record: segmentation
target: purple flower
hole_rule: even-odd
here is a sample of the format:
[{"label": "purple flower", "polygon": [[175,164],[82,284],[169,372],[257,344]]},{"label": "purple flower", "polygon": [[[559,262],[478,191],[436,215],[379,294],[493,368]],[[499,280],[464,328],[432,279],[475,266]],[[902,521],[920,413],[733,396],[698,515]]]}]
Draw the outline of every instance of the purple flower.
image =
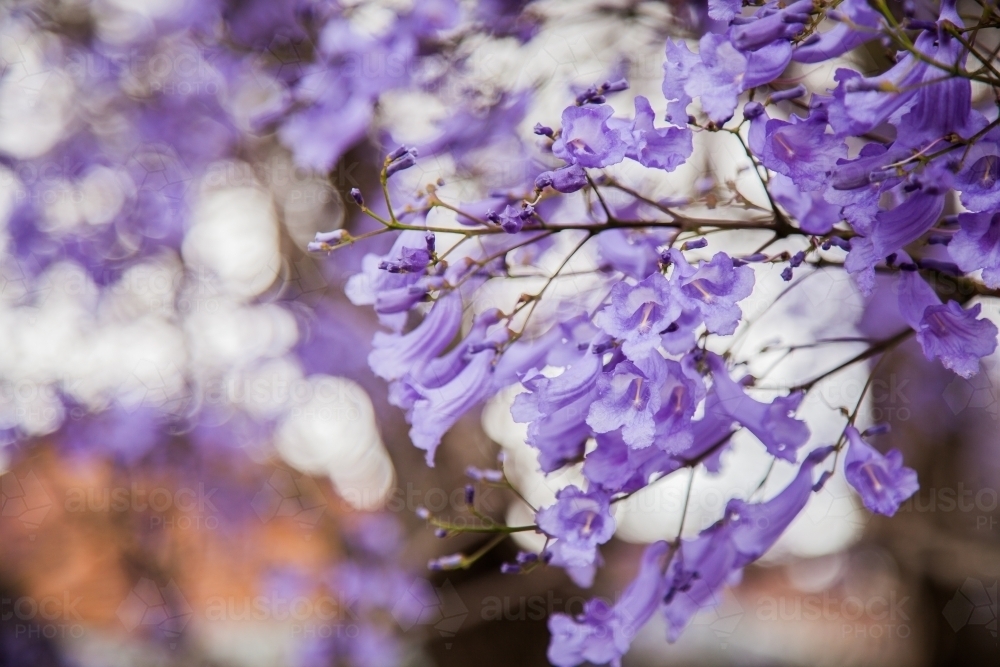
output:
[{"label": "purple flower", "polygon": [[937,222],[943,210],[945,198],[943,194],[920,192],[914,193],[903,203],[888,210],[878,212],[870,234],[876,256],[882,258],[898,251],[924,234]]},{"label": "purple flower", "polygon": [[[940,70],[910,53],[906,53],[889,71],[876,77],[864,78],[856,72],[844,69],[838,70],[835,78],[839,82],[830,111],[830,124],[840,136],[863,134],[875,128],[916,98],[908,119],[914,145],[941,138],[949,131],[963,131],[969,121],[971,88],[969,82],[957,77],[941,77]],[[931,60],[953,66],[959,66],[966,53],[960,43],[944,30],[924,31],[916,38],[913,48]],[[957,25],[963,24],[953,7],[943,2],[941,18]],[[901,139],[908,140],[905,134],[900,134]]]},{"label": "purple flower", "polygon": [[735,583],[740,573],[739,556],[731,539],[733,525],[724,519],[699,534],[696,538],[683,540],[680,547],[670,563],[665,578],[667,585],[662,608],[668,627],[667,639],[672,642],[678,638],[693,617],[703,608],[719,602],[718,594],[727,583]]},{"label": "purple flower", "polygon": [[652,474],[672,471],[681,465],[658,446],[635,449],[626,445],[619,430],[610,432],[596,435],[596,448],[586,455],[583,468],[583,474],[592,484],[613,493],[636,491],[646,486]]},{"label": "purple flower", "polygon": [[809,430],[805,423],[790,416],[798,407],[803,397],[801,392],[789,396],[775,398],[770,404],[757,401],[747,395],[741,385],[731,379],[722,357],[709,352],[707,361],[712,373],[714,391],[718,399],[717,409],[720,416],[724,415],[744,426],[762,442],[769,453],[775,457],[794,462],[798,448],[805,444],[809,437]]},{"label": "purple flower", "polygon": [[662,403],[661,388],[669,372],[666,362],[658,352],[653,351],[646,357],[635,362],[621,361],[609,372],[602,373],[598,379],[596,400],[591,404],[586,423],[597,433],[604,433],[621,428],[623,438],[630,447],[645,448],[652,444],[656,430],[656,415]]},{"label": "purple flower", "polygon": [[655,438],[660,447],[671,454],[676,454],[688,449],[693,440],[692,418],[697,407],[706,392],[703,379],[692,362],[692,357],[688,356],[681,363],[671,360],[665,361],[667,371],[659,387],[660,398],[659,402],[660,406],[654,416],[656,427]]},{"label": "purple flower", "polygon": [[699,460],[711,474],[721,472],[721,457],[729,445],[732,437],[736,430],[733,426],[733,420],[723,413],[718,407],[719,398],[717,393],[713,390],[706,395],[704,415],[702,419],[692,422],[692,441],[690,446],[687,450],[678,453],[678,457],[682,457],[687,461]]},{"label": "purple flower", "polygon": [[[373,101],[367,96],[348,96],[323,98],[311,106],[289,116],[281,126],[278,136],[292,151],[298,165],[327,172],[346,151],[363,137],[373,117]],[[330,117],[337,117],[338,123],[329,123]],[[340,86],[339,82],[330,82],[329,87]],[[316,76],[329,76],[324,72]]]},{"label": "purple flower", "polygon": [[661,572],[663,556],[670,550],[668,544],[661,541],[648,546],[643,554],[638,575],[613,607],[597,597],[585,603],[582,614],[574,618],[560,612],[551,616],[548,623],[552,638],[547,655],[550,662],[559,667],[573,667],[583,663],[620,665],[620,659],[625,654],[638,631],[653,616],[666,588]]},{"label": "purple flower", "polygon": [[764,16],[759,15],[753,20],[732,27],[731,39],[734,46],[742,51],[754,51],[771,45],[776,42],[790,40],[803,30],[813,8],[813,0],[800,0],[784,8]]},{"label": "purple flower", "polygon": [[995,209],[1000,205],[1000,149],[1000,135],[994,130],[982,139],[968,147],[968,155],[963,162],[964,167],[956,176],[956,188],[960,190],[962,204],[972,211],[987,211]]},{"label": "purple flower", "polygon": [[[497,326],[502,314],[494,309],[481,314],[464,340],[445,355],[435,358],[429,353],[424,353],[420,361],[390,385],[390,400],[393,404],[408,409],[408,420],[411,425],[410,436],[414,445],[426,451],[427,464],[433,467],[433,456],[442,437],[465,413],[495,390],[494,373],[497,349],[509,339],[509,331],[503,326]],[[427,333],[436,341],[446,336]],[[454,299],[461,305],[460,297],[452,292]],[[399,371],[390,371],[394,375],[399,375]]]},{"label": "purple flower", "polygon": [[413,4],[413,9],[405,18],[409,28],[416,34],[420,36],[433,36],[436,32],[450,29],[456,26],[462,17],[462,12],[456,0],[419,0]]},{"label": "purple flower", "polygon": [[799,189],[791,179],[781,173],[773,175],[767,187],[775,201],[779,204],[795,219],[799,222],[800,228],[810,234],[823,235],[829,233],[835,224],[842,219],[841,207],[827,202],[824,198],[821,190],[806,193]]},{"label": "purple flower", "polygon": [[420,154],[424,156],[433,156],[443,154],[450,154],[462,168],[471,168],[474,164],[474,150],[497,143],[514,135],[517,126],[523,119],[531,97],[526,92],[514,95],[502,95],[497,102],[484,112],[477,113],[467,108],[460,109],[439,123],[440,134],[432,140],[420,146]]},{"label": "purple flower", "polygon": [[954,236],[948,247],[949,253],[963,271],[971,272],[982,268],[983,283],[992,288],[1000,288],[1000,213],[984,212],[986,213],[967,213],[957,216],[961,228]]},{"label": "purple flower", "polygon": [[538,511],[536,521],[539,529],[555,540],[548,549],[552,556],[551,564],[566,568],[576,584],[587,587],[591,585],[596,567],[600,558],[597,547],[611,539],[615,531],[615,522],[610,512],[610,495],[599,488],[585,492],[575,486],[566,486],[556,494],[557,502]]},{"label": "purple flower", "polygon": [[743,4],[741,0],[708,0],[708,16],[717,21],[728,23],[736,16],[741,14]]},{"label": "purple flower", "polygon": [[525,8],[532,0],[481,0],[477,3],[475,15],[492,34],[499,36],[513,36],[523,43],[529,41],[536,33],[539,27],[537,18],[523,12]]},{"label": "purple flower", "polygon": [[700,97],[702,108],[709,119],[718,125],[722,125],[731,118],[736,107],[739,95],[745,88],[745,80],[748,64],[748,58],[736,48],[725,35],[708,33],[700,39],[699,63],[692,67],[689,76],[684,83],[684,92],[692,98]]},{"label": "purple flower", "polygon": [[[882,16],[870,6],[867,0],[846,0],[837,6],[838,18],[842,21],[831,30],[821,34],[814,33],[813,38],[800,44],[793,53],[793,61],[805,63],[814,63],[826,61],[846,53],[876,37],[875,29],[881,25]],[[834,12],[829,12],[827,16],[833,17]]]},{"label": "purple flower", "polygon": [[565,109],[562,115],[562,129],[560,137],[552,146],[553,154],[571,163],[588,168],[597,168],[619,163],[624,159],[627,145],[619,131],[611,129],[607,122],[613,114],[613,109],[608,105],[589,105],[581,107],[572,106]]},{"label": "purple flower", "polygon": [[766,114],[751,108],[755,103],[748,103],[747,116],[756,114],[751,122],[750,145],[761,161],[767,168],[787,176],[801,189],[807,192],[816,191],[826,186],[832,173],[836,170],[837,162],[847,157],[847,147],[844,140],[826,132],[827,114],[822,104],[818,104],[814,98],[814,108],[807,119],[792,115],[792,122],[775,119],[768,119]]},{"label": "purple flower", "polygon": [[904,271],[900,277],[899,301],[901,314],[909,326],[917,332],[917,339],[928,359],[940,358],[942,365],[967,379],[979,372],[979,359],[992,354],[997,346],[998,329],[991,321],[977,318],[981,311],[981,303],[965,310],[955,300],[943,305],[936,293],[916,272]]},{"label": "purple flower", "polygon": [[888,516],[894,515],[901,503],[913,495],[919,488],[916,471],[902,465],[902,454],[896,449],[892,449],[885,457],[864,440],[859,432],[852,426],[848,426],[846,430],[849,446],[845,460],[845,477],[860,495],[864,504],[870,511]]},{"label": "purple flower", "polygon": [[661,332],[677,319],[681,312],[681,302],[673,285],[660,273],[656,272],[634,286],[624,282],[615,283],[611,292],[611,303],[598,313],[593,322],[605,332],[622,341],[622,348],[626,356],[634,360],[644,357],[659,344]]},{"label": "purple flower", "polygon": [[700,59],[697,54],[692,53],[685,42],[668,38],[666,44],[666,60],[664,64],[664,79],[662,85],[662,92],[668,102],[666,119],[670,122],[676,124],[687,124],[687,107],[692,103],[692,97],[686,90],[686,84],[690,79],[695,68],[700,65]]},{"label": "purple flower", "polygon": [[426,451],[426,463],[433,468],[435,451],[445,433],[469,410],[488,396],[492,387],[492,373],[495,350],[484,350],[474,354],[461,371],[446,383],[436,387],[414,386],[417,396],[409,416],[411,424],[410,437],[415,446]]},{"label": "purple flower", "polygon": [[727,518],[733,525],[732,540],[740,557],[741,566],[751,563],[759,558],[774,545],[785,530],[804,508],[812,492],[819,489],[826,480],[826,476],[821,476],[818,484],[813,483],[813,469],[827,458],[834,449],[831,445],[809,452],[792,482],[772,499],[762,503],[748,503],[738,499],[731,500],[726,511]]},{"label": "purple flower", "polygon": [[675,268],[670,281],[677,284],[680,292],[685,301],[685,310],[698,309],[709,331],[722,335],[729,335],[734,332],[743,312],[736,304],[751,294],[755,280],[753,270],[748,266],[735,267],[732,258],[721,252],[715,254],[710,261],[700,263],[697,268],[693,267],[680,252],[675,249],[670,252]]},{"label": "purple flower", "polygon": [[533,212],[532,208],[518,209],[508,204],[502,213],[497,216],[498,225],[508,234],[515,234],[520,232],[525,220],[530,217]]},{"label": "purple flower", "polygon": [[638,95],[635,99],[635,118],[630,127],[624,131],[626,135],[631,137],[626,156],[647,167],[661,169],[669,172],[684,164],[693,151],[692,132],[686,127],[669,126],[662,128],[654,128],[655,115],[647,98]]},{"label": "purple flower", "polygon": [[405,323],[408,309],[420,301],[427,290],[416,288],[423,278],[422,273],[429,263],[428,240],[425,232],[407,230],[398,235],[389,252],[383,256],[368,253],[362,260],[362,272],[350,277],[345,288],[346,295],[356,305],[375,305],[381,324],[399,332]]},{"label": "purple flower", "polygon": [[606,267],[623,273],[627,276],[641,281],[659,271],[660,255],[658,248],[669,243],[669,233],[662,230],[636,229],[637,230],[617,228],[603,231],[597,236],[597,250],[602,261]]},{"label": "purple flower", "polygon": [[737,581],[742,568],[756,560],[772,546],[805,506],[815,486],[812,479],[813,468],[833,450],[831,446],[813,452],[806,458],[794,480],[774,498],[762,503],[750,504],[738,499],[730,500],[723,519],[693,539],[683,541],[667,572],[668,591],[665,596],[663,610],[668,623],[668,640],[675,641],[694,615],[702,608],[717,603],[722,586]]},{"label": "purple flower", "polygon": [[747,59],[746,73],[743,80],[743,90],[748,90],[758,86],[769,84],[781,75],[789,64],[792,54],[792,47],[788,41],[780,40],[757,50],[743,53]]},{"label": "purple flower", "polygon": [[572,164],[555,170],[543,172],[537,176],[534,183],[536,188],[541,189],[551,187],[557,191],[566,194],[578,191],[587,185],[587,176],[583,168],[578,164]]},{"label": "purple flower", "polygon": [[443,296],[435,302],[428,314],[418,326],[405,335],[394,333],[376,332],[373,339],[373,348],[369,356],[369,364],[375,374],[387,380],[397,380],[409,374],[419,373],[421,367],[425,366],[438,356],[455,337],[461,324],[462,312],[462,298],[454,291]]},{"label": "purple flower", "polygon": [[539,451],[539,463],[543,472],[552,472],[582,455],[590,430],[586,423],[587,413],[596,396],[597,377],[601,370],[601,356],[585,350],[559,375],[551,378],[545,376],[538,372],[529,372],[522,381],[528,391],[517,396],[511,409],[511,414],[516,422],[529,424],[526,442]]}]

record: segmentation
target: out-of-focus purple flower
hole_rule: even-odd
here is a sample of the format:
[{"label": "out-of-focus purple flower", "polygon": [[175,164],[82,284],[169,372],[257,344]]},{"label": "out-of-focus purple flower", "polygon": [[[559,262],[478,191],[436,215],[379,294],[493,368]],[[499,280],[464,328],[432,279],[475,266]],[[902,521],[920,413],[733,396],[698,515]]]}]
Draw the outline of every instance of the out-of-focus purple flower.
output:
[{"label": "out-of-focus purple flower", "polygon": [[[414,60],[417,56],[418,39],[429,24],[421,19],[421,6],[417,6],[412,14],[399,16],[395,25],[378,38],[359,34],[344,16],[332,15],[321,30],[318,54],[321,58],[307,68],[304,75],[294,83],[291,94],[294,105],[279,125],[278,136],[292,151],[298,165],[328,172],[341,156],[365,135],[373,118],[375,102],[383,92],[408,85]],[[406,158],[395,169],[401,168],[413,158]],[[375,68],[365,64],[378,62],[384,64]]]},{"label": "out-of-focus purple flower", "polygon": [[590,429],[586,423],[587,412],[596,395],[597,377],[601,370],[601,355],[594,354],[589,349],[581,352],[562,373],[554,377],[547,377],[538,372],[530,372],[522,381],[528,391],[517,396],[510,412],[517,423],[529,423],[526,442],[539,451],[539,463],[543,472],[553,472],[570,461],[582,456],[585,443],[590,434]]},{"label": "out-of-focus purple flower", "polygon": [[[228,33],[235,41],[244,45],[259,48],[270,46],[275,34],[280,34],[291,40],[300,40],[306,38],[306,31],[300,20],[299,12],[306,3],[300,1],[284,2],[275,2],[271,0],[249,0],[245,2],[227,3],[222,16],[225,21]],[[203,3],[207,5],[214,3]]]},{"label": "out-of-focus purple flower", "polygon": [[614,285],[611,292],[611,303],[595,316],[595,324],[608,334],[620,340],[625,355],[634,361],[643,358],[658,345],[662,331],[677,319],[681,312],[681,302],[675,287],[657,271],[636,285],[620,282]]},{"label": "out-of-focus purple flower", "polygon": [[432,36],[436,33],[454,28],[462,18],[462,12],[457,0],[417,0],[409,14],[405,18],[406,25],[418,36]]},{"label": "out-of-focus purple flower", "polygon": [[597,168],[619,163],[624,159],[627,149],[627,145],[620,132],[610,128],[607,121],[612,117],[613,109],[608,105],[590,105],[582,107],[574,106],[566,108],[562,115],[562,128],[560,136],[554,143],[552,147],[553,154],[571,163],[588,168]]},{"label": "out-of-focus purple flower", "polygon": [[659,270],[660,258],[659,248],[668,243],[673,232],[646,229],[634,230],[618,228],[602,231],[597,237],[596,243],[598,254],[607,267],[640,281],[644,280]]},{"label": "out-of-focus purple flower", "polygon": [[741,0],[708,0],[708,16],[717,21],[728,22],[741,13],[743,4]]},{"label": "out-of-focus purple flower", "polygon": [[992,288],[1000,288],[1000,213],[984,212],[986,213],[966,213],[958,216],[960,228],[948,246],[949,253],[963,271],[971,272],[982,268],[983,283]]},{"label": "out-of-focus purple flower", "polygon": [[620,659],[627,651],[637,633],[653,615],[665,591],[664,581],[661,572],[663,556],[670,550],[668,544],[661,541],[648,546],[643,554],[638,575],[613,607],[597,597],[585,603],[582,614],[574,618],[560,613],[550,616],[549,627],[552,637],[547,656],[551,663],[560,667],[573,667],[583,663],[620,665]]},{"label": "out-of-focus purple flower", "polygon": [[821,190],[808,193],[799,189],[791,179],[782,174],[775,174],[768,183],[768,188],[775,201],[783,207],[794,218],[798,221],[800,228],[811,234],[822,235],[829,233],[835,224],[841,220],[841,207],[830,203],[825,200]]},{"label": "out-of-focus purple flower", "polygon": [[687,108],[692,103],[692,95],[686,91],[686,84],[690,79],[694,70],[701,62],[697,54],[692,53],[686,43],[668,38],[666,42],[666,60],[663,66],[664,70],[664,77],[662,85],[662,92],[668,102],[666,119],[675,125],[686,124],[688,119]]},{"label": "out-of-focus purple flower", "polygon": [[756,401],[745,393],[743,386],[731,379],[722,358],[709,352],[707,361],[712,373],[714,391],[718,398],[717,409],[720,413],[739,423],[756,436],[773,456],[789,461],[795,461],[797,451],[809,438],[809,430],[804,422],[790,416],[798,407],[803,397],[801,392],[784,397],[777,397],[770,404]]},{"label": "out-of-focus purple flower", "polygon": [[524,10],[533,0],[478,0],[475,16],[493,35],[515,37],[522,43],[529,41],[537,32],[539,28],[539,20]]},{"label": "out-of-focus purple flower", "polygon": [[578,585],[588,587],[592,584],[594,573],[600,557],[597,547],[611,539],[615,531],[615,522],[610,512],[610,496],[602,490],[596,489],[585,492],[575,486],[568,486],[558,491],[556,504],[538,510],[536,521],[539,529],[555,540],[548,549],[552,556],[551,563],[564,568]]},{"label": "out-of-focus purple flower", "polygon": [[408,416],[411,425],[410,436],[415,446],[425,450],[428,465],[434,466],[434,454],[443,436],[466,412],[489,396],[495,389],[493,373],[498,347],[508,340],[510,331],[503,327],[494,327],[500,319],[500,311],[492,310],[480,315],[473,329],[463,342],[447,355],[422,365],[417,372],[411,372],[401,380],[394,397],[396,402],[410,405]]},{"label": "out-of-focus purple flower", "polygon": [[943,304],[932,288],[914,271],[903,271],[900,276],[899,295],[900,311],[908,325],[916,331],[918,341],[928,359],[940,358],[942,365],[967,379],[979,372],[979,359],[996,351],[998,328],[989,320],[977,318],[981,311],[981,303],[965,310],[956,300]]},{"label": "out-of-focus purple flower", "polygon": [[440,132],[435,138],[419,147],[420,154],[424,156],[447,154],[453,157],[460,166],[466,167],[471,166],[471,156],[474,151],[513,137],[517,126],[523,119],[531,97],[525,92],[512,95],[506,95],[484,112],[475,112],[471,109],[463,108],[450,115],[438,124]]},{"label": "out-of-focus purple flower", "polygon": [[[431,257],[427,251],[428,239],[424,232],[409,230],[400,233],[389,252],[383,256],[368,253],[362,260],[362,272],[351,277],[345,288],[346,295],[356,305],[374,305],[382,324],[399,332],[406,321],[406,311],[421,299],[425,290],[413,290],[423,278],[422,272]],[[389,271],[387,267],[396,267],[396,271]],[[400,304],[409,305],[401,309]]]},{"label": "out-of-focus purple flower", "polygon": [[626,156],[647,167],[661,169],[669,172],[684,164],[693,151],[692,133],[687,127],[669,126],[662,128],[655,128],[654,123],[655,114],[647,98],[638,95],[635,99],[635,117],[630,127],[626,131],[627,136],[631,137]]},{"label": "out-of-focus purple flower", "polygon": [[894,515],[902,503],[918,491],[919,485],[916,472],[910,468],[903,466],[902,454],[896,449],[892,449],[884,456],[871,446],[853,426],[847,426],[846,433],[849,445],[845,460],[845,478],[859,493],[865,506],[871,511],[888,516]]}]

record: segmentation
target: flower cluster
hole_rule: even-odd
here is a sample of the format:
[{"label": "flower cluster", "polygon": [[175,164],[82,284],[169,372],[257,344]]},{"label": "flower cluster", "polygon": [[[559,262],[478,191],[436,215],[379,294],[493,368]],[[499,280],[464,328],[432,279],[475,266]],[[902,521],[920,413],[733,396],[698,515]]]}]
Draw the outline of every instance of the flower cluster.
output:
[{"label": "flower cluster", "polygon": [[[615,505],[673,474],[720,473],[736,437],[748,439],[777,464],[795,470],[791,483],[770,498],[732,497],[710,525],[684,528],[646,547],[635,580],[613,606],[594,598],[577,616],[553,615],[548,657],[556,666],[620,662],[638,631],[659,612],[672,640],[775,543],[832,475],[841,473],[871,512],[891,516],[920,486],[898,449],[884,454],[870,441],[884,427],[860,428],[867,386],[855,405],[840,407],[839,434],[818,433],[800,409],[810,392],[831,375],[885,356],[911,339],[930,360],[967,379],[996,351],[998,331],[983,302],[1000,297],[1000,116],[984,91],[1000,91],[995,38],[1000,16],[989,2],[978,16],[963,16],[953,0],[906,4],[896,13],[882,0],[713,0],[685,3],[687,35],[665,39],[663,77],[633,95],[625,65],[569,93],[546,121],[535,86],[489,88],[472,76],[482,44],[518,48],[543,31],[544,11],[529,0],[416,0],[397,12],[373,3],[302,0],[179,2],[138,18],[116,4],[79,2],[64,16],[23,3],[0,10],[0,19],[25,45],[20,55],[0,54],[0,99],[14,99],[43,74],[57,80],[34,115],[51,121],[0,131],[0,164],[15,186],[1,270],[15,260],[28,283],[62,262],[78,264],[103,288],[152,257],[174,261],[187,281],[199,255],[196,210],[215,186],[281,189],[257,175],[219,184],[217,168],[276,154],[326,186],[347,157],[391,145],[366,176],[334,187],[358,214],[341,228],[312,235],[283,219],[302,253],[327,254],[370,241],[366,256],[345,260],[347,299],[373,309],[381,330],[371,336],[339,315],[313,314],[318,333],[283,359],[311,370],[337,368],[330,329],[369,337],[368,367],[388,385],[388,402],[405,412],[411,440],[433,467],[447,432],[480,405],[516,389],[510,412],[545,475],[572,472],[550,505],[534,508],[530,525],[487,524],[495,538],[474,554],[433,559],[432,569],[466,568],[512,533],[536,532],[545,546],[502,566],[508,575],[557,566],[582,588],[592,586],[616,531]],[[821,269],[841,274],[888,328],[885,337],[815,340],[829,364],[785,387],[770,386],[741,348],[753,323],[747,313],[764,311]],[[183,411],[147,406],[126,415],[104,394],[86,405],[66,381],[57,398],[69,410],[102,412],[65,428],[61,439],[84,450],[100,440],[111,456],[140,458],[158,450],[169,424],[205,448],[246,435],[268,441],[281,415],[228,417],[236,410],[203,408],[203,396],[186,397]],[[402,547],[391,540],[356,548],[372,567],[345,565],[329,575],[331,590],[378,589],[367,615],[382,617],[403,585],[388,556]],[[357,644],[316,643],[307,659],[381,665],[396,659],[386,625],[373,620]],[[391,122],[400,107],[435,95],[442,104],[430,137],[410,142],[414,128]],[[746,162],[731,179],[705,173],[705,148],[727,141]],[[503,470],[471,470],[473,480],[518,492]],[[465,185],[502,161],[503,175],[473,196]],[[860,46],[879,56],[877,71],[857,71],[850,56]],[[459,528],[421,511],[445,538]],[[233,300],[248,310],[267,285]],[[218,247],[241,241],[234,232],[210,238]],[[426,178],[429,163],[457,178]],[[840,356],[841,344],[863,345],[854,355]],[[201,386],[193,371],[174,384]],[[224,274],[231,260],[224,257],[209,268]],[[184,323],[181,340],[200,328]]]},{"label": "flower cluster", "polygon": [[[351,299],[374,307],[390,331],[376,335],[369,365],[389,383],[394,403],[407,411],[413,444],[426,451],[430,466],[442,437],[463,414],[512,384],[520,388],[510,414],[522,424],[544,474],[577,468],[583,481],[561,488],[554,503],[537,511],[533,528],[546,537],[546,548],[531,561],[563,568],[579,586],[590,586],[603,560],[599,549],[615,535],[613,504],[677,471],[702,465],[716,473],[736,432],[750,433],[773,458],[799,467],[791,484],[767,501],[732,498],[718,521],[695,536],[648,546],[637,578],[614,607],[594,599],[579,616],[554,615],[549,660],[558,665],[619,662],[639,628],[659,609],[675,640],[694,615],[770,548],[832,474],[844,450],[844,474],[870,511],[891,516],[920,486],[896,449],[884,455],[867,442],[855,426],[862,402],[853,407],[838,439],[810,450],[811,429],[797,413],[806,393],[829,375],[887,352],[913,336],[926,355],[966,378],[997,348],[997,328],[971,299],[995,297],[1000,266],[1000,187],[995,174],[1000,148],[996,112],[976,108],[972,81],[1000,85],[988,55],[972,42],[953,0],[944,0],[933,21],[911,12],[900,22],[882,3],[862,0],[744,3],[709,0],[695,51],[686,40],[667,39],[661,101],[635,95],[632,112],[621,116],[612,104],[629,86],[619,78],[585,89],[562,113],[559,128],[536,124],[544,166],[514,187],[469,204],[445,204],[438,184],[429,186],[406,206],[407,219],[365,211],[383,226],[373,234],[400,232],[387,255],[369,255]],[[786,283],[806,269],[832,266],[850,275],[860,294],[893,293],[900,330],[831,369],[768,398],[756,390],[757,378],[737,370],[731,341],[748,327],[742,304],[752,296],[763,270],[777,264]],[[644,194],[635,170],[616,168],[631,160],[652,180],[688,164],[703,133],[733,137],[742,144],[769,202],[748,218],[706,219],[699,205],[715,208],[715,183],[699,182],[690,196],[666,199]],[[811,91],[804,85],[788,85],[785,73],[799,64],[833,63],[855,48],[881,39],[893,64],[875,77],[840,67],[832,89]],[[475,308],[482,287],[532,276],[530,258],[562,252],[561,260],[536,293],[522,293],[509,309]],[[580,298],[560,299],[552,288],[589,249],[598,255],[597,287]],[[768,231],[772,238],[755,252],[702,252],[714,232]],[[947,279],[963,287],[959,301],[934,288]],[[476,559],[459,555],[435,563],[436,567],[467,567]],[[957,198],[966,212],[945,216],[949,196]],[[456,226],[442,225],[434,209],[454,213]],[[390,202],[387,180],[394,172],[388,159],[381,182]],[[793,249],[768,254],[768,248],[793,239]],[[553,304],[548,318],[536,314],[543,299]],[[520,560],[504,572],[522,572]]]}]

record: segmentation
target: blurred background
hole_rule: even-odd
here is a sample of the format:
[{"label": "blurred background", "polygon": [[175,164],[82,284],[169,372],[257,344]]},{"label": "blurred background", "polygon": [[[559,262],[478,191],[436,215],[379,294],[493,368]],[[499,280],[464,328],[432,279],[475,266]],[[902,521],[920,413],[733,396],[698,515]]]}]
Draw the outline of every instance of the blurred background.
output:
[{"label": "blurred background", "polygon": [[[533,506],[545,505],[579,472],[543,477],[509,410],[515,387],[468,415],[446,436],[432,469],[407,439],[408,426],[365,360],[379,320],[344,296],[347,280],[392,243],[384,236],[319,257],[305,252],[315,233],[343,227],[356,235],[374,228],[347,203],[351,187],[376,195],[382,156],[402,141],[422,148],[420,165],[404,174],[394,194],[403,198],[441,177],[440,197],[459,205],[518,184],[541,162],[529,128],[536,122],[553,125],[572,94],[618,73],[658,104],[665,36],[697,38],[699,3],[583,0],[458,3],[476,31],[443,20],[451,4],[390,1],[9,0],[0,9],[0,616],[0,664],[108,666],[544,665],[551,613],[577,613],[594,594],[613,601],[633,578],[642,545],[677,534],[687,473],[669,477],[616,506],[618,529],[592,591],[580,590],[554,567],[515,577],[498,572],[522,548],[540,548],[538,534],[507,541],[467,571],[429,573],[427,559],[480,547],[488,537],[439,538],[414,514],[420,506],[458,522],[475,520],[464,501],[465,469],[499,465]],[[997,659],[997,582],[1000,577],[1000,360],[994,356],[971,381],[949,374],[907,344],[878,364],[860,423],[890,422],[884,445],[899,448],[921,479],[921,490],[892,520],[868,515],[838,473],[772,551],[672,646],[655,619],[638,637],[624,662],[631,665],[990,665]],[[895,332],[885,304],[867,303],[839,271],[815,270],[773,308],[785,284],[764,269],[744,309],[753,325],[738,347],[750,370],[778,388],[837,362],[832,351],[781,350],[822,337]],[[662,197],[702,192],[705,207],[732,191],[766,202],[733,138],[699,136],[692,163],[666,177],[623,173]],[[685,534],[718,520],[729,497],[782,488],[793,468],[773,470],[756,440],[738,437],[719,477],[696,471]],[[856,368],[822,382],[803,407],[817,444],[831,441],[842,424],[836,410],[857,403],[871,368]],[[514,525],[530,520],[530,509],[509,490],[480,486],[476,511]],[[486,283],[474,310],[512,304],[520,290]],[[795,66],[786,75],[822,91],[832,79],[832,69]],[[559,287],[561,296],[586,299],[594,286],[584,276]],[[878,52],[847,55],[863,71],[882,67]],[[577,257],[580,272],[601,270],[593,251]],[[547,253],[524,262],[551,270],[557,262]],[[1000,322],[999,305],[986,302],[983,313]],[[756,246],[750,233],[723,242]]]}]

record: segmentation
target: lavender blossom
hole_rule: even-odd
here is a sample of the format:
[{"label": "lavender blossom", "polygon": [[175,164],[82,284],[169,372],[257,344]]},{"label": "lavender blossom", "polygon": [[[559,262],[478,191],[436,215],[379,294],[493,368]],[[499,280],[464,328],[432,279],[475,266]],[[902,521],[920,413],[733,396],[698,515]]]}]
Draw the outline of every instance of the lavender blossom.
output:
[{"label": "lavender blossom", "polygon": [[600,558],[597,547],[611,539],[615,530],[615,522],[610,513],[610,496],[602,490],[583,491],[575,486],[568,486],[557,492],[557,503],[539,510],[536,516],[538,527],[554,540],[548,550],[552,555],[551,563],[565,568],[578,585],[590,587],[596,566]]},{"label": "lavender blossom", "polygon": [[894,448],[883,456],[862,438],[861,434],[852,426],[848,426],[845,432],[849,443],[848,451],[845,460],[845,475],[848,481],[859,493],[865,506],[871,511],[888,516],[894,515],[900,505],[919,489],[916,472],[902,465],[902,454]]},{"label": "lavender blossom", "polygon": [[996,350],[998,329],[991,321],[978,318],[982,308],[980,303],[967,310],[953,300],[944,305],[931,287],[915,272],[903,272],[900,278],[899,300],[900,310],[904,319],[917,334],[917,338],[928,360],[938,358],[943,365],[963,377],[968,378],[979,372],[979,359],[991,354]]},{"label": "lavender blossom", "polygon": [[613,109],[607,105],[578,107],[572,106],[565,109],[562,115],[562,132],[552,147],[553,154],[567,162],[587,168],[603,167],[621,162],[624,158],[627,150],[627,145],[620,132],[609,127],[608,122],[613,113]]},{"label": "lavender blossom", "polygon": [[622,349],[630,359],[637,360],[643,358],[658,345],[661,332],[677,319],[683,309],[675,286],[657,271],[634,286],[624,282],[615,284],[611,293],[611,303],[595,317],[595,324],[608,334],[622,340]]},{"label": "lavender blossom", "polygon": [[962,270],[969,272],[982,268],[983,283],[992,288],[1000,288],[1000,214],[986,213],[967,213],[957,216],[960,227],[948,247],[951,256]]},{"label": "lavender blossom", "polygon": [[773,456],[794,462],[797,450],[809,439],[809,430],[804,422],[790,416],[798,407],[803,397],[802,393],[776,398],[769,404],[756,401],[746,394],[743,387],[731,379],[722,358],[710,353],[707,358],[708,365],[712,372],[713,389],[718,398],[717,410],[720,416],[724,415],[732,421],[738,422],[756,436]]},{"label": "lavender blossom", "polygon": [[652,617],[663,594],[664,584],[661,572],[661,561],[670,548],[662,540],[647,547],[643,555],[638,575],[613,607],[599,598],[592,599],[585,604],[582,614],[574,618],[560,613],[550,617],[549,623],[552,639],[548,651],[548,660],[559,667],[572,667],[584,663],[620,665],[620,659],[625,654],[638,631]]}]

